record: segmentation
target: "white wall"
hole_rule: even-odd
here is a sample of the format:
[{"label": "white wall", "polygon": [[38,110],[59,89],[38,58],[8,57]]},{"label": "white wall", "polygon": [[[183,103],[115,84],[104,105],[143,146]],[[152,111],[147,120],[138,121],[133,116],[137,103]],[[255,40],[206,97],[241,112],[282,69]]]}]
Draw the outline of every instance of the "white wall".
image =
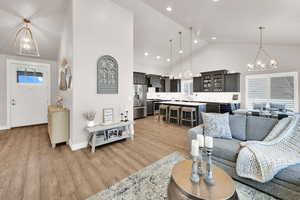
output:
[{"label": "white wall", "polygon": [[159,75],[161,74],[168,73],[170,70],[170,68],[166,67],[157,67],[149,65],[140,65],[134,64],[134,72],[140,72],[148,74],[155,74]]},{"label": "white wall", "polygon": [[57,65],[56,61],[37,59],[39,58],[32,58],[20,56],[2,55],[0,55],[0,128],[2,127],[6,127],[7,125],[7,87],[6,80],[7,82],[6,75],[6,60],[9,59],[19,60],[24,61],[37,62],[46,63],[51,65],[51,103],[55,103],[55,97],[58,91],[57,89],[58,81],[58,76]]},{"label": "white wall", "polygon": [[[205,71],[211,71],[221,69],[226,69],[232,71],[239,72],[242,74],[241,79],[241,99],[242,107],[246,106],[245,105],[245,76],[248,74],[255,74],[247,72],[247,64],[253,60],[257,51],[257,45],[253,44],[229,43],[212,43],[195,53],[193,59],[193,73],[197,73]],[[266,73],[295,71],[300,72],[300,61],[299,57],[300,47],[298,46],[273,46],[267,45],[266,48],[279,62],[279,69],[269,72],[264,72]],[[183,63],[179,63],[173,67],[172,72],[180,72],[184,66],[188,66],[189,62],[188,60]]]},{"label": "white wall", "polygon": [[[116,121],[120,120],[120,110],[129,109],[130,119],[133,119],[133,100],[132,102],[133,79],[133,14],[109,0],[91,0],[87,1],[79,0],[74,0],[73,3],[73,54],[73,112],[71,118],[72,123],[71,138],[70,142],[72,146],[80,146],[87,143],[87,134],[85,130],[86,125],[86,121],[83,116],[83,113],[93,110],[97,112],[96,122],[102,121],[102,108],[114,108],[114,115]],[[103,55],[111,55],[116,58],[119,64],[119,93],[114,95],[105,95],[97,94],[96,80],[97,70],[97,59]]]}]

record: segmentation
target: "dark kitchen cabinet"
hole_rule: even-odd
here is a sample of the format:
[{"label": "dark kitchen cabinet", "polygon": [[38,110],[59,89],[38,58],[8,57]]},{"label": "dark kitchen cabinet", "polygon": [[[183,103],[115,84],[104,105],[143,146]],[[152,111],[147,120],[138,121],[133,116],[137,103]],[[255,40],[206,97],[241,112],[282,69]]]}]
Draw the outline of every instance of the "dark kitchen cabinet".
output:
[{"label": "dark kitchen cabinet", "polygon": [[205,92],[224,92],[225,90],[224,84],[225,82],[225,74],[227,74],[227,70],[217,70],[219,71],[214,71],[201,73],[202,83],[203,88],[202,91]]},{"label": "dark kitchen cabinet", "polygon": [[193,80],[193,92],[202,92],[203,90],[203,78],[201,77],[194,77]]},{"label": "dark kitchen cabinet", "polygon": [[161,87],[159,91],[160,92],[170,92],[170,81],[169,77],[161,77],[160,83],[161,81]]},{"label": "dark kitchen cabinet", "polygon": [[154,101],[152,100],[147,100],[147,116],[155,114],[154,113]]},{"label": "dark kitchen cabinet", "polygon": [[161,86],[161,89],[160,87],[159,92],[166,92],[165,83],[166,82],[164,78],[161,78],[160,82]]},{"label": "dark kitchen cabinet", "polygon": [[133,81],[135,85],[146,85],[146,74],[144,73],[138,72],[134,72],[133,75]]},{"label": "dark kitchen cabinet", "polygon": [[160,87],[161,89],[161,76],[157,75],[147,75],[148,87],[154,87],[159,89]]},{"label": "dark kitchen cabinet", "polygon": [[171,79],[170,82],[170,92],[181,92],[181,80],[179,79]]},{"label": "dark kitchen cabinet", "polygon": [[209,113],[228,113],[232,114],[234,110],[240,109],[240,103],[224,103],[208,102],[204,102],[202,103],[206,103],[206,112]]},{"label": "dark kitchen cabinet", "polygon": [[228,74],[227,72],[229,71],[225,70],[219,70],[217,71],[205,72],[201,73],[201,77],[194,77],[193,82],[193,86],[194,92],[240,92],[240,73],[234,73]]},{"label": "dark kitchen cabinet", "polygon": [[222,70],[218,71],[212,72],[212,91],[215,92],[225,92],[225,75],[227,74],[227,70]]},{"label": "dark kitchen cabinet", "polygon": [[233,73],[231,74],[226,74],[225,77],[225,91],[228,92],[240,92],[240,73]]}]

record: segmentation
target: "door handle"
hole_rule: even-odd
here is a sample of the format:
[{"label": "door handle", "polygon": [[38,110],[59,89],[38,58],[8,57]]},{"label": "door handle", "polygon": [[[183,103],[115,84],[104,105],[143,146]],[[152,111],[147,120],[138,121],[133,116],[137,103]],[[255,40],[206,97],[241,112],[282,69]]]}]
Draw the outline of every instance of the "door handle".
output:
[{"label": "door handle", "polygon": [[11,100],[11,105],[14,106],[16,105],[16,100],[14,99]]}]

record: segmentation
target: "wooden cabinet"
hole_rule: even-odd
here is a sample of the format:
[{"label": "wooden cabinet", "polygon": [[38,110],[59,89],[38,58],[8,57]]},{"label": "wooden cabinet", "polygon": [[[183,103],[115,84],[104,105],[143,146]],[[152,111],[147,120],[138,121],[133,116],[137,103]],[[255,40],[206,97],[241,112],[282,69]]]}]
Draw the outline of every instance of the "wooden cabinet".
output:
[{"label": "wooden cabinet", "polygon": [[67,142],[68,144],[69,136],[69,111],[68,109],[55,106],[49,106],[48,109],[48,132],[51,144],[54,149],[57,143]]},{"label": "wooden cabinet", "polygon": [[170,81],[169,77],[161,77],[161,81],[160,79],[161,85],[161,89],[160,87],[159,92],[170,92]]},{"label": "wooden cabinet", "polygon": [[193,92],[202,92],[203,90],[203,78],[201,77],[194,77],[193,80]]},{"label": "wooden cabinet", "polygon": [[216,71],[212,73],[212,91],[215,92],[225,92],[225,75],[227,74],[227,70],[219,70],[221,71]]},{"label": "wooden cabinet", "polygon": [[240,73],[235,73],[229,74],[228,75],[227,70],[217,70],[219,71],[214,71],[201,73],[201,77],[194,77],[193,80],[193,91],[196,92],[240,92]]},{"label": "wooden cabinet", "polygon": [[166,80],[163,78],[162,77],[160,81],[161,87],[159,90],[159,92],[166,92],[166,86],[165,88],[166,84]]},{"label": "wooden cabinet", "polygon": [[153,75],[149,74],[151,75],[147,75],[147,83],[148,87],[153,87],[157,88],[157,90],[158,92],[161,87],[161,76],[157,75]]},{"label": "wooden cabinet", "polygon": [[233,73],[231,74],[226,74],[225,77],[225,91],[228,92],[240,92],[240,73]]},{"label": "wooden cabinet", "polygon": [[148,84],[146,82],[146,74],[144,73],[138,72],[134,72],[133,77],[133,81],[135,85],[144,85]]},{"label": "wooden cabinet", "polygon": [[225,74],[227,74],[227,70],[217,70],[219,71],[214,71],[202,73],[203,88],[203,92],[224,92],[225,90],[224,84],[225,80]]},{"label": "wooden cabinet", "polygon": [[170,82],[170,92],[181,92],[181,80],[179,79],[171,79]]}]

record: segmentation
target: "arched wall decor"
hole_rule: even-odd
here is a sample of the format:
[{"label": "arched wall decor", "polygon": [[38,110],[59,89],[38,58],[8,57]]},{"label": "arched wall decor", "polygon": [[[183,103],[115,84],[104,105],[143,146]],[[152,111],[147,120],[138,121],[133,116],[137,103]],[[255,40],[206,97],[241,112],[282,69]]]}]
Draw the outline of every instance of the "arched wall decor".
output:
[{"label": "arched wall decor", "polygon": [[117,60],[113,57],[109,55],[104,55],[99,58],[97,64],[97,93],[100,94],[118,94],[118,64]]}]

